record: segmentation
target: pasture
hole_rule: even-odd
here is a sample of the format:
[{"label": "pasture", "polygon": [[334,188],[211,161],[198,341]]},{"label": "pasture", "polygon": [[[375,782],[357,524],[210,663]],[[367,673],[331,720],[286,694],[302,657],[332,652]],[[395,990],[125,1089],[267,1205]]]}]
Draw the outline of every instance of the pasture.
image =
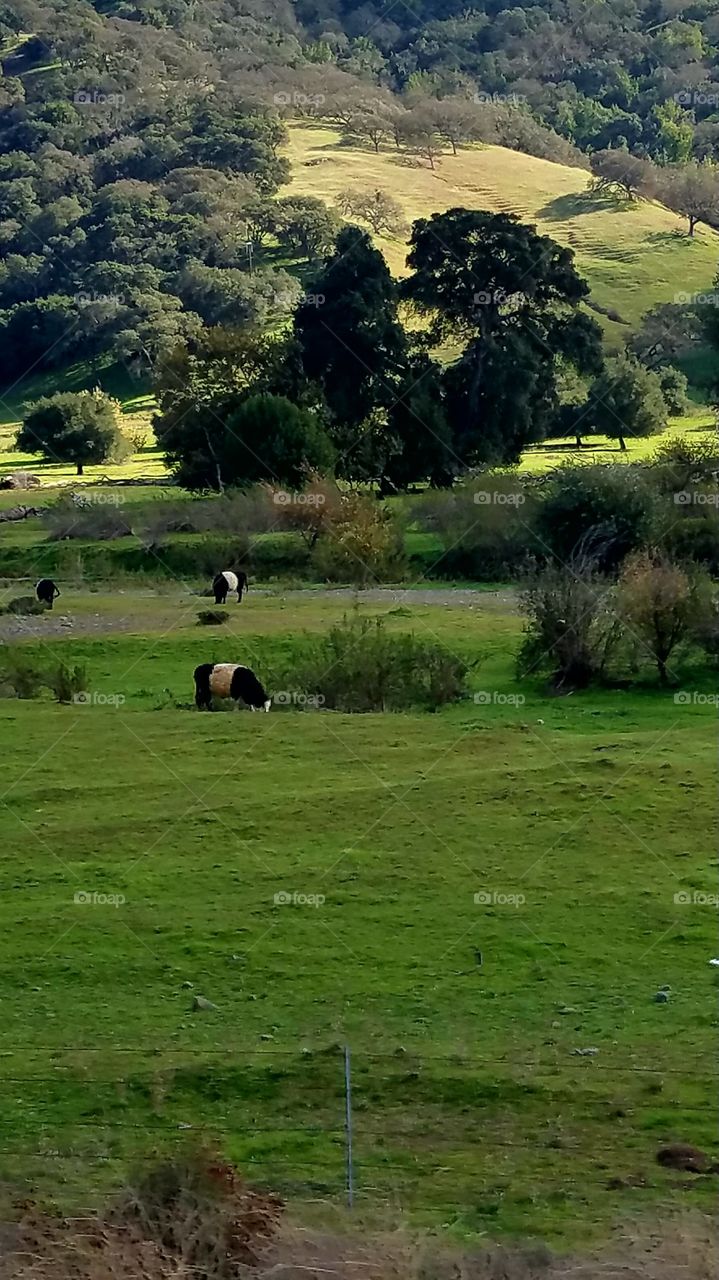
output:
[{"label": "pasture", "polygon": [[[396,152],[393,146],[385,145],[377,155],[371,146],[347,146],[337,131],[321,124],[292,124],[288,152],[292,167],[291,193],[318,196],[332,205],[339,193],[352,186],[385,191],[401,203],[408,223],[455,206],[515,214],[575,252],[577,267],[589,283],[594,301],[617,317],[600,316],[611,345],[622,345],[648,309],[659,302],[688,301],[691,294],[710,292],[719,259],[719,234],[703,226],[690,239],[684,221],[657,202],[641,199],[629,202],[589,190],[592,175],[586,170],[559,164],[497,146],[479,145],[462,149],[458,155],[442,154],[433,172],[426,163]],[[406,245],[396,238],[377,239],[395,275],[404,273]]]},{"label": "pasture", "polygon": [[[66,591],[52,614],[32,621],[23,644],[87,668],[88,700],[71,705],[0,699],[3,966],[0,1045],[5,1181],[30,1182],[75,1208],[115,1185],[133,1156],[206,1136],[253,1176],[308,1202],[342,1203],[344,1174],[342,1045],[352,1046],[357,1204],[365,1216],[406,1208],[414,1220],[467,1235],[534,1235],[562,1245],[598,1239],[625,1217],[710,1205],[717,1179],[661,1170],[654,1155],[667,1140],[713,1146],[716,914],[710,849],[715,800],[715,707],[699,697],[682,706],[650,684],[550,700],[539,686],[515,681],[513,657],[522,630],[512,592],[378,593],[357,606],[393,628],[433,636],[474,661],[471,698],[440,713],[351,716],[278,707],[269,715],[200,714],[191,709],[193,666],[201,661],[246,660],[273,689],[272,671],[290,666],[303,632],[318,632],[353,605],[349,592],[253,593],[220,631],[195,626],[196,599],[176,587],[103,596]],[[681,688],[707,691],[694,670],[684,669]],[[192,1009],[197,996],[217,1007]]]}]

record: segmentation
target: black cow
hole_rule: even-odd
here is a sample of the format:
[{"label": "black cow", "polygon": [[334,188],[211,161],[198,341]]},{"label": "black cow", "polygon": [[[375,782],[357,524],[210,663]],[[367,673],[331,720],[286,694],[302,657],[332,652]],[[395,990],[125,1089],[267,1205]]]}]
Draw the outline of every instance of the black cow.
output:
[{"label": "black cow", "polygon": [[38,581],[36,585],[36,594],[38,601],[45,604],[47,608],[52,609],[55,598],[59,597],[61,593],[55,583],[50,579],[45,578]]},{"label": "black cow", "polygon": [[240,570],[237,574],[228,570],[217,574],[213,581],[212,588],[216,604],[225,605],[229,591],[237,591],[238,604],[242,601],[243,592],[247,592],[248,582],[246,574]]},{"label": "black cow", "polygon": [[271,706],[271,699],[255,675],[248,667],[237,664],[222,663],[218,664],[206,663],[197,667],[194,672],[196,706],[201,710],[211,710],[212,697],[230,698],[237,702],[242,701],[253,711],[261,709],[268,713]]}]

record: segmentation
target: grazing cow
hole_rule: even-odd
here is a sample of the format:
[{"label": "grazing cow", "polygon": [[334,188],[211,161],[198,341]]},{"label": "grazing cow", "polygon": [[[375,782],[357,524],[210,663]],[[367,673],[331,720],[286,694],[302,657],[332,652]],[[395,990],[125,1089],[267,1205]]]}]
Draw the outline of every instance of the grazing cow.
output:
[{"label": "grazing cow", "polygon": [[238,604],[242,601],[243,592],[247,591],[248,583],[246,574],[240,570],[237,574],[228,570],[217,574],[213,581],[212,588],[216,604],[220,605],[226,603],[228,592],[237,590]]},{"label": "grazing cow", "polygon": [[54,600],[61,594],[55,583],[50,579],[45,578],[38,581],[36,585],[36,594],[38,601],[44,604],[50,609],[52,609]]},{"label": "grazing cow", "polygon": [[248,667],[237,664],[221,663],[217,664],[207,663],[197,667],[194,672],[196,706],[201,710],[205,709],[210,710],[213,696],[219,698],[230,698],[237,702],[242,701],[253,711],[260,709],[269,712],[271,705],[271,700],[256,676]]}]

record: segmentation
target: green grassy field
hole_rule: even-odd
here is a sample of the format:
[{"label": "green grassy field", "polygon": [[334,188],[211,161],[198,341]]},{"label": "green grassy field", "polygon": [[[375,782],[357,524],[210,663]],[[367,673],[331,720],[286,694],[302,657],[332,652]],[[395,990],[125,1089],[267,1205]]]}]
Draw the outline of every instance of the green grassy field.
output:
[{"label": "green grassy field", "polygon": [[[99,634],[27,642],[41,656],[58,654],[87,666],[88,705],[0,700],[3,979],[1,1048],[5,1181],[29,1180],[69,1204],[85,1203],[114,1186],[132,1155],[204,1136],[215,1139],[253,1176],[305,1200],[341,1202],[344,1175],[342,1045],[353,1048],[357,1202],[366,1213],[402,1206],[417,1221],[467,1234],[533,1235],[564,1244],[600,1238],[622,1217],[710,1204],[717,1180],[667,1173],[655,1164],[656,1149],[667,1140],[714,1143],[715,912],[709,854],[715,802],[715,708],[679,705],[650,685],[554,700],[514,679],[513,659],[521,628],[509,591],[454,604],[362,605],[396,629],[413,629],[479,661],[472,688],[489,696],[434,714],[350,716],[276,709],[269,715],[200,715],[189,708],[195,662],[248,660],[265,679],[292,660],[301,631],[319,631],[349,606],[323,594],[251,596],[221,633],[193,626],[198,602],[175,588],[164,593],[66,594],[42,623],[57,625],[59,609]],[[277,902],[276,894],[322,895],[322,905]],[[706,690],[696,670],[684,669],[682,687]],[[121,906],[74,898],[121,894]],[[192,1012],[196,994],[218,1007]]]}]

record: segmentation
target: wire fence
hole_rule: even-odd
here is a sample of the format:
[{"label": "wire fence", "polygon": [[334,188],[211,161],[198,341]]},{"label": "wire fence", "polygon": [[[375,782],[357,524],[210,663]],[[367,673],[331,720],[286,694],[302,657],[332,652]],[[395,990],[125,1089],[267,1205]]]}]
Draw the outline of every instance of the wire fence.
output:
[{"label": "wire fence", "polygon": [[551,1051],[493,1056],[428,1053],[406,1049],[384,1052],[338,1046],[313,1052],[269,1046],[250,1050],[198,1048],[193,1053],[157,1046],[33,1046],[0,1051],[0,1140],[4,1180],[15,1185],[78,1181],[84,1168],[89,1184],[116,1182],[124,1167],[196,1144],[225,1152],[255,1182],[301,1198],[329,1200],[350,1205],[369,1200],[429,1207],[468,1205],[476,1197],[478,1181],[502,1196],[521,1168],[523,1181],[545,1182],[556,1196],[576,1194],[578,1162],[585,1182],[606,1184],[609,1165],[649,1164],[663,1142],[705,1138],[716,1093],[717,1067],[697,1046],[687,1050],[683,1068],[664,1068],[659,1061],[601,1061],[601,1050],[584,1057]]}]

